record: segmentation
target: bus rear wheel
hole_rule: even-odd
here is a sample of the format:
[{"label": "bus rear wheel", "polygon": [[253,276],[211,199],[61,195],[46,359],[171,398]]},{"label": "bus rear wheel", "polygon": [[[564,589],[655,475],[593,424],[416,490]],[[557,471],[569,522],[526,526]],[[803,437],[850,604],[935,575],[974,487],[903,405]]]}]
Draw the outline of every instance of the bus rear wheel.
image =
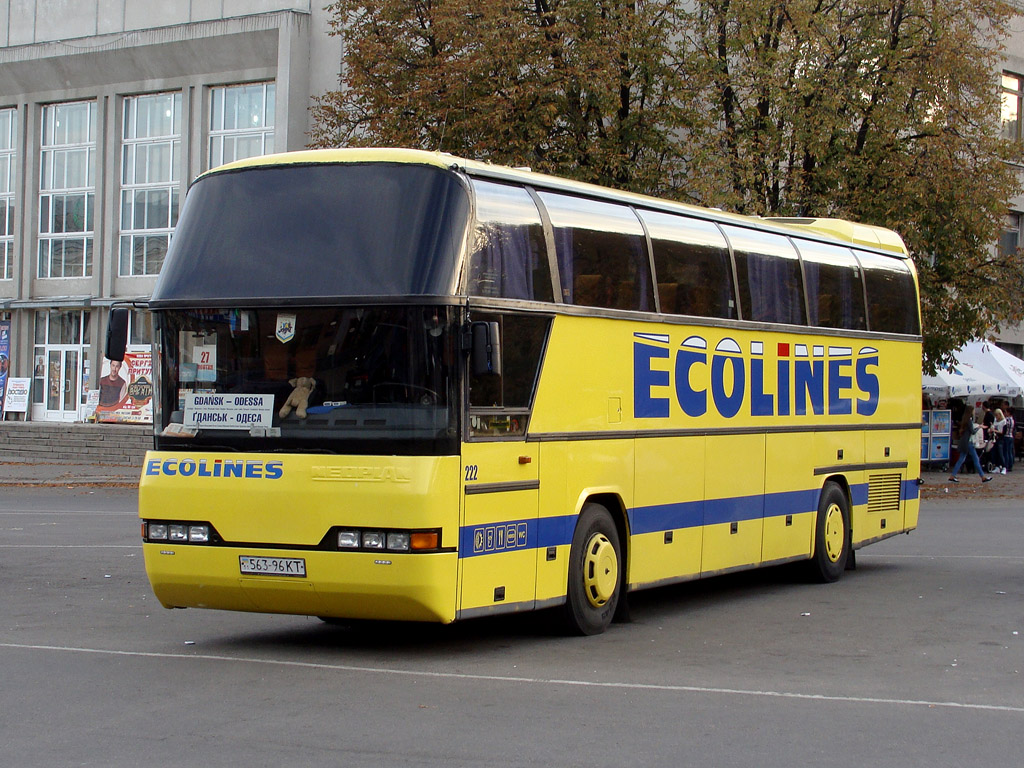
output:
[{"label": "bus rear wheel", "polygon": [[849,504],[846,494],[837,484],[828,481],[823,488],[820,498],[816,522],[814,554],[810,562],[810,575],[816,581],[825,583],[834,582],[840,578],[845,570],[851,549],[849,522],[850,517]]},{"label": "bus rear wheel", "polygon": [[598,504],[588,503],[582,509],[573,538],[569,560],[567,594],[564,615],[566,627],[570,632],[583,635],[595,635],[605,631],[613,619],[621,594],[623,580],[621,546],[617,529],[611,515],[606,508]]}]

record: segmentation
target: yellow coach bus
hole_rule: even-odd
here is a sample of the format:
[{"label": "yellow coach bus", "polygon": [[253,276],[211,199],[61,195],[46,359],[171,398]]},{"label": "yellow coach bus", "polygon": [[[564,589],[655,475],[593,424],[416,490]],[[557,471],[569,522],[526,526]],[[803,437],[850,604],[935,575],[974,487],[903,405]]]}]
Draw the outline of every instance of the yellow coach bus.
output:
[{"label": "yellow coach bus", "polygon": [[[146,568],[162,605],[310,615],[331,619],[391,619],[442,622],[504,612],[554,608],[574,632],[604,631],[632,590],[802,559],[816,580],[835,581],[852,563],[855,548],[916,528],[918,518],[920,321],[915,271],[900,238],[890,231],[833,220],[769,220],[736,216],[435,153],[356,149],[298,152],[245,160],[207,172],[192,185],[149,307],[155,318],[155,448],[144,460],[139,497]],[[121,338],[114,312],[109,353],[116,357]]]}]

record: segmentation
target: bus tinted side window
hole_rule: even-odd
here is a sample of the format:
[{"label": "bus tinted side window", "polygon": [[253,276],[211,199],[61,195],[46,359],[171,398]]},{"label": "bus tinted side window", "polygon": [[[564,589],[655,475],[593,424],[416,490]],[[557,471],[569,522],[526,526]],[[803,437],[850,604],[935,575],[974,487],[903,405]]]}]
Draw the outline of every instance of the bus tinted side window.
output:
[{"label": "bus tinted side window", "polygon": [[540,191],[540,195],[553,224],[563,302],[579,305],[632,310],[654,311],[653,282],[651,277],[645,237],[640,222],[628,207]]},{"label": "bus tinted side window", "polygon": [[467,289],[469,295],[545,301],[553,301],[552,285],[546,246],[540,216],[530,195],[521,188],[478,180],[474,180],[473,185],[476,195],[476,221],[475,242],[469,259]]},{"label": "bus tinted side window", "polygon": [[900,259],[858,250],[857,255],[864,270],[868,304],[868,323],[871,331],[919,335],[918,299],[914,279],[909,266]]},{"label": "bus tinted side window", "polygon": [[736,319],[736,314],[731,263],[726,242],[717,226],[711,222],[653,211],[641,211],[640,215],[648,229],[652,242],[661,312],[668,313],[729,319]]},{"label": "bus tinted side window", "polygon": [[810,241],[798,240],[797,245],[803,259],[809,310],[809,324],[813,326],[853,330],[867,330],[864,301],[864,289],[861,270],[850,248]]},{"label": "bus tinted side window", "polygon": [[733,248],[743,319],[758,322],[804,324],[803,289],[798,255],[788,239],[780,235],[726,225],[723,228]]},{"label": "bus tinted side window", "polygon": [[502,359],[502,375],[469,376],[470,430],[476,436],[497,436],[525,434],[544,348],[551,320],[544,316],[505,313],[499,314],[473,312],[472,321],[498,322],[500,330]]}]

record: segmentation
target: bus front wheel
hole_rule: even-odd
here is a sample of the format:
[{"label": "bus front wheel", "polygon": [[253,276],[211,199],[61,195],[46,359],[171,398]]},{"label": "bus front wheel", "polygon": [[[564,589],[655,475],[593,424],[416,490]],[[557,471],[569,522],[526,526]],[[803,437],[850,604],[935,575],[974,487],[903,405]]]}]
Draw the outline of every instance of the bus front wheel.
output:
[{"label": "bus front wheel", "polygon": [[618,532],[611,515],[606,508],[598,504],[589,503],[584,505],[574,534],[570,552],[566,603],[564,607],[564,618],[568,631],[583,635],[595,635],[605,631],[613,619],[621,593],[623,563]]},{"label": "bus front wheel", "polygon": [[820,582],[833,582],[839,579],[845,569],[851,550],[849,523],[850,516],[849,503],[846,494],[837,484],[829,482],[822,488],[816,522],[814,553],[810,563],[810,574],[813,579]]}]

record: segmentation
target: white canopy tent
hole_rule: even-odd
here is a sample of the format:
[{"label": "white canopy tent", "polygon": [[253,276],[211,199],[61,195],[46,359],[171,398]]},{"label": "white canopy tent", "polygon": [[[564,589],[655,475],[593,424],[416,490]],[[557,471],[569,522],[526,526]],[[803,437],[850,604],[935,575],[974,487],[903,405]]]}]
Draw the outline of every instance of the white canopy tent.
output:
[{"label": "white canopy tent", "polygon": [[1024,394],[1024,361],[1016,357],[987,341],[973,341],[968,343],[955,353],[958,363],[958,368],[965,371],[969,370],[976,373],[983,374],[1006,383],[1008,387],[1004,394],[1014,396]]},{"label": "white canopy tent", "polygon": [[977,397],[985,399],[994,395],[1004,395],[1008,397],[1020,394],[1021,388],[1004,379],[997,378],[965,366],[941,370],[934,376],[924,375],[922,382],[923,392],[936,397]]}]

